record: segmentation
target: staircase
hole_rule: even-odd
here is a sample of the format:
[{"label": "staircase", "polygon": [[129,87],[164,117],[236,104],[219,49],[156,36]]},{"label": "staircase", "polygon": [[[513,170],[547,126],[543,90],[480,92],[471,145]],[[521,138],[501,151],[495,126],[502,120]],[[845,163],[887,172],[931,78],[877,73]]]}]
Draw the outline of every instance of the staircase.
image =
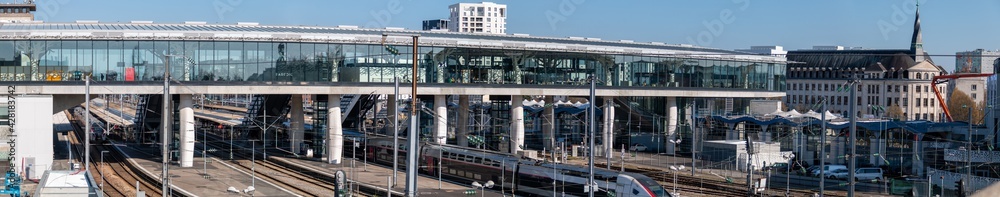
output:
[{"label": "staircase", "polygon": [[145,118],[146,118],[147,104],[149,100],[149,95],[140,95],[138,101],[135,106],[133,106],[136,110],[135,109],[135,114],[133,114],[134,119],[135,117],[134,124],[134,130],[138,131],[142,131],[143,129]]},{"label": "staircase", "polygon": [[348,117],[351,115],[347,112],[352,112],[353,108],[357,103],[359,99],[357,99],[361,96],[357,94],[351,94],[347,95],[343,95],[340,101],[341,113],[343,114],[341,117],[341,122],[343,122],[348,119]]},{"label": "staircase", "polygon": [[137,132],[141,143],[154,143],[158,142],[157,137],[159,135],[158,128],[160,127],[162,106],[162,95],[154,94],[147,94],[145,95],[140,95],[135,107],[134,122],[135,127],[134,131]]},{"label": "staircase", "polygon": [[247,114],[244,118],[241,125],[246,130],[242,134],[244,139],[255,139],[253,138],[246,138],[246,135],[256,135],[260,133],[250,134],[254,131],[261,131],[265,125],[270,129],[274,123],[281,123],[290,110],[289,100],[290,101],[293,95],[254,95],[247,109]]}]

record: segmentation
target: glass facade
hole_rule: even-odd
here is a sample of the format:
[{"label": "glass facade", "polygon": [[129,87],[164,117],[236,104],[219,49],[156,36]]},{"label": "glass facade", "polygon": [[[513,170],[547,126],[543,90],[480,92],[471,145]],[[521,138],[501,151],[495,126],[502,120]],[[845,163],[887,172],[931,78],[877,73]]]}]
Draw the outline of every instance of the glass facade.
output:
[{"label": "glass facade", "polygon": [[[79,80],[88,73],[97,81],[157,81],[162,79],[165,65],[169,64],[172,78],[181,81],[357,82],[366,83],[390,83],[395,75],[406,81],[411,80],[412,46],[393,46],[398,52],[395,56],[382,45],[294,42],[146,40],[0,40],[0,81],[66,81]],[[418,83],[500,84],[564,85],[583,85],[588,75],[594,74],[600,86],[740,89],[785,92],[785,75],[786,65],[782,63],[604,54],[474,48],[420,47],[418,51]]]}]

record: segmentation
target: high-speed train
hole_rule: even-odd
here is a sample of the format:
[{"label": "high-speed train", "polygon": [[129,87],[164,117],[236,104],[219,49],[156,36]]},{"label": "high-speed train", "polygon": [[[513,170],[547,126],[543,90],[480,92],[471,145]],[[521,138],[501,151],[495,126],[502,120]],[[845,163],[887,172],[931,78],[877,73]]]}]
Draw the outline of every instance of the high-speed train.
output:
[{"label": "high-speed train", "polygon": [[[442,177],[454,181],[465,183],[494,181],[494,188],[503,192],[527,196],[553,196],[554,191],[558,196],[588,196],[585,187],[589,174],[588,168],[564,164],[556,164],[530,159],[523,159],[515,155],[505,153],[466,148],[449,145],[442,145],[424,142],[419,146],[419,172],[435,176],[440,172]],[[601,169],[594,169],[595,182],[599,189],[595,195],[606,196],[610,191],[618,196],[657,197],[670,196],[661,185],[647,176],[635,173],[625,173]],[[366,145],[370,161],[386,165],[392,165],[393,149],[393,138],[371,138]],[[406,144],[406,140],[400,139],[399,157],[400,167],[405,166],[406,151],[412,150]]]}]

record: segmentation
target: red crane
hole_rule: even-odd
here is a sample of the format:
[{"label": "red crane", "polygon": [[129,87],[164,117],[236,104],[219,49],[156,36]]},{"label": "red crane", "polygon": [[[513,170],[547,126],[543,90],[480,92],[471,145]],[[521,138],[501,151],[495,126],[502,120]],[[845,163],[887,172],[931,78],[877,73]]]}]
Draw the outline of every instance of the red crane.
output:
[{"label": "red crane", "polygon": [[989,77],[995,74],[989,73],[958,73],[960,74],[945,75],[941,75],[933,77],[931,84],[931,88],[934,92],[938,101],[940,104],[948,121],[953,121],[952,115],[951,115],[946,102],[943,99],[936,85],[949,81],[953,79],[965,78],[982,77]]}]

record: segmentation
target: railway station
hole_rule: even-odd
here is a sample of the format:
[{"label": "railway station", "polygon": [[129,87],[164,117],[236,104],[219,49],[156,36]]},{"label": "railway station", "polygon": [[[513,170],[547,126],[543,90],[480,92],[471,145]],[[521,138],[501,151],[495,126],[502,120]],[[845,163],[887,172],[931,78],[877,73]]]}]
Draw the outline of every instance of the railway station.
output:
[{"label": "railway station", "polygon": [[[803,64],[786,58],[690,45],[580,37],[555,38],[520,34],[490,34],[363,27],[347,25],[329,27],[260,24],[255,22],[212,24],[204,22],[161,23],[149,21],[110,22],[94,21],[54,22],[0,23],[0,83],[7,85],[1,129],[11,151],[6,181],[18,181],[0,190],[0,194],[31,192],[39,194],[68,185],[48,184],[48,177],[82,174],[85,192],[116,196],[330,196],[334,195],[407,196],[407,169],[416,169],[416,195],[438,196],[586,196],[589,191],[610,196],[697,196],[742,195],[747,193],[845,196],[849,182],[792,171],[793,167],[846,164],[848,118],[826,111],[800,113],[784,105],[788,65]],[[900,121],[870,118],[857,121],[864,152],[854,154],[864,164],[923,177],[931,167],[945,166],[919,158],[948,158],[942,153],[922,154],[923,146],[955,136],[950,131],[971,126],[956,122]],[[856,183],[859,194],[876,195],[891,193],[885,180]],[[826,187],[811,184],[827,180]],[[34,4],[19,7],[34,11]],[[774,171],[782,163],[786,172]]]},{"label": "railway station", "polygon": [[[291,155],[343,166],[350,143],[332,143],[337,139],[359,141],[375,136],[391,136],[394,132],[408,138],[406,127],[418,126],[420,140],[534,158],[553,150],[587,146],[586,108],[594,105],[600,121],[594,153],[609,159],[618,147],[630,145],[630,137],[653,134],[675,139],[696,111],[741,111],[749,107],[749,101],[783,96],[784,59],[694,46],[571,38],[551,38],[520,35],[477,35],[390,29],[369,29],[347,26],[327,27],[269,26],[247,23],[224,25],[194,23],[175,24],[139,23],[23,23],[0,25],[0,33],[37,35],[4,37],[0,44],[18,59],[8,61],[33,63],[0,67],[0,78],[13,87],[12,95],[43,95],[43,101],[66,110],[82,100],[80,94],[107,95],[91,102],[92,113],[101,124],[95,126],[93,138],[153,146],[160,146],[163,104],[170,104],[174,131],[169,132],[171,166],[194,169],[200,133],[228,139],[241,146],[254,145],[270,151],[283,151]],[[393,77],[404,84],[414,82],[411,73],[416,73],[417,95],[393,94]],[[170,74],[169,97],[162,96],[164,69]],[[419,125],[409,125],[406,115],[417,108]],[[596,100],[587,99],[590,81],[596,86]],[[420,34],[418,41],[389,34]],[[488,177],[469,175],[471,180],[490,181]],[[677,151],[671,146],[664,145],[663,152]],[[413,90],[404,85],[399,92]],[[393,124],[392,116],[403,117]],[[416,99],[417,107],[408,104]],[[417,55],[410,47],[417,46]]]}]

